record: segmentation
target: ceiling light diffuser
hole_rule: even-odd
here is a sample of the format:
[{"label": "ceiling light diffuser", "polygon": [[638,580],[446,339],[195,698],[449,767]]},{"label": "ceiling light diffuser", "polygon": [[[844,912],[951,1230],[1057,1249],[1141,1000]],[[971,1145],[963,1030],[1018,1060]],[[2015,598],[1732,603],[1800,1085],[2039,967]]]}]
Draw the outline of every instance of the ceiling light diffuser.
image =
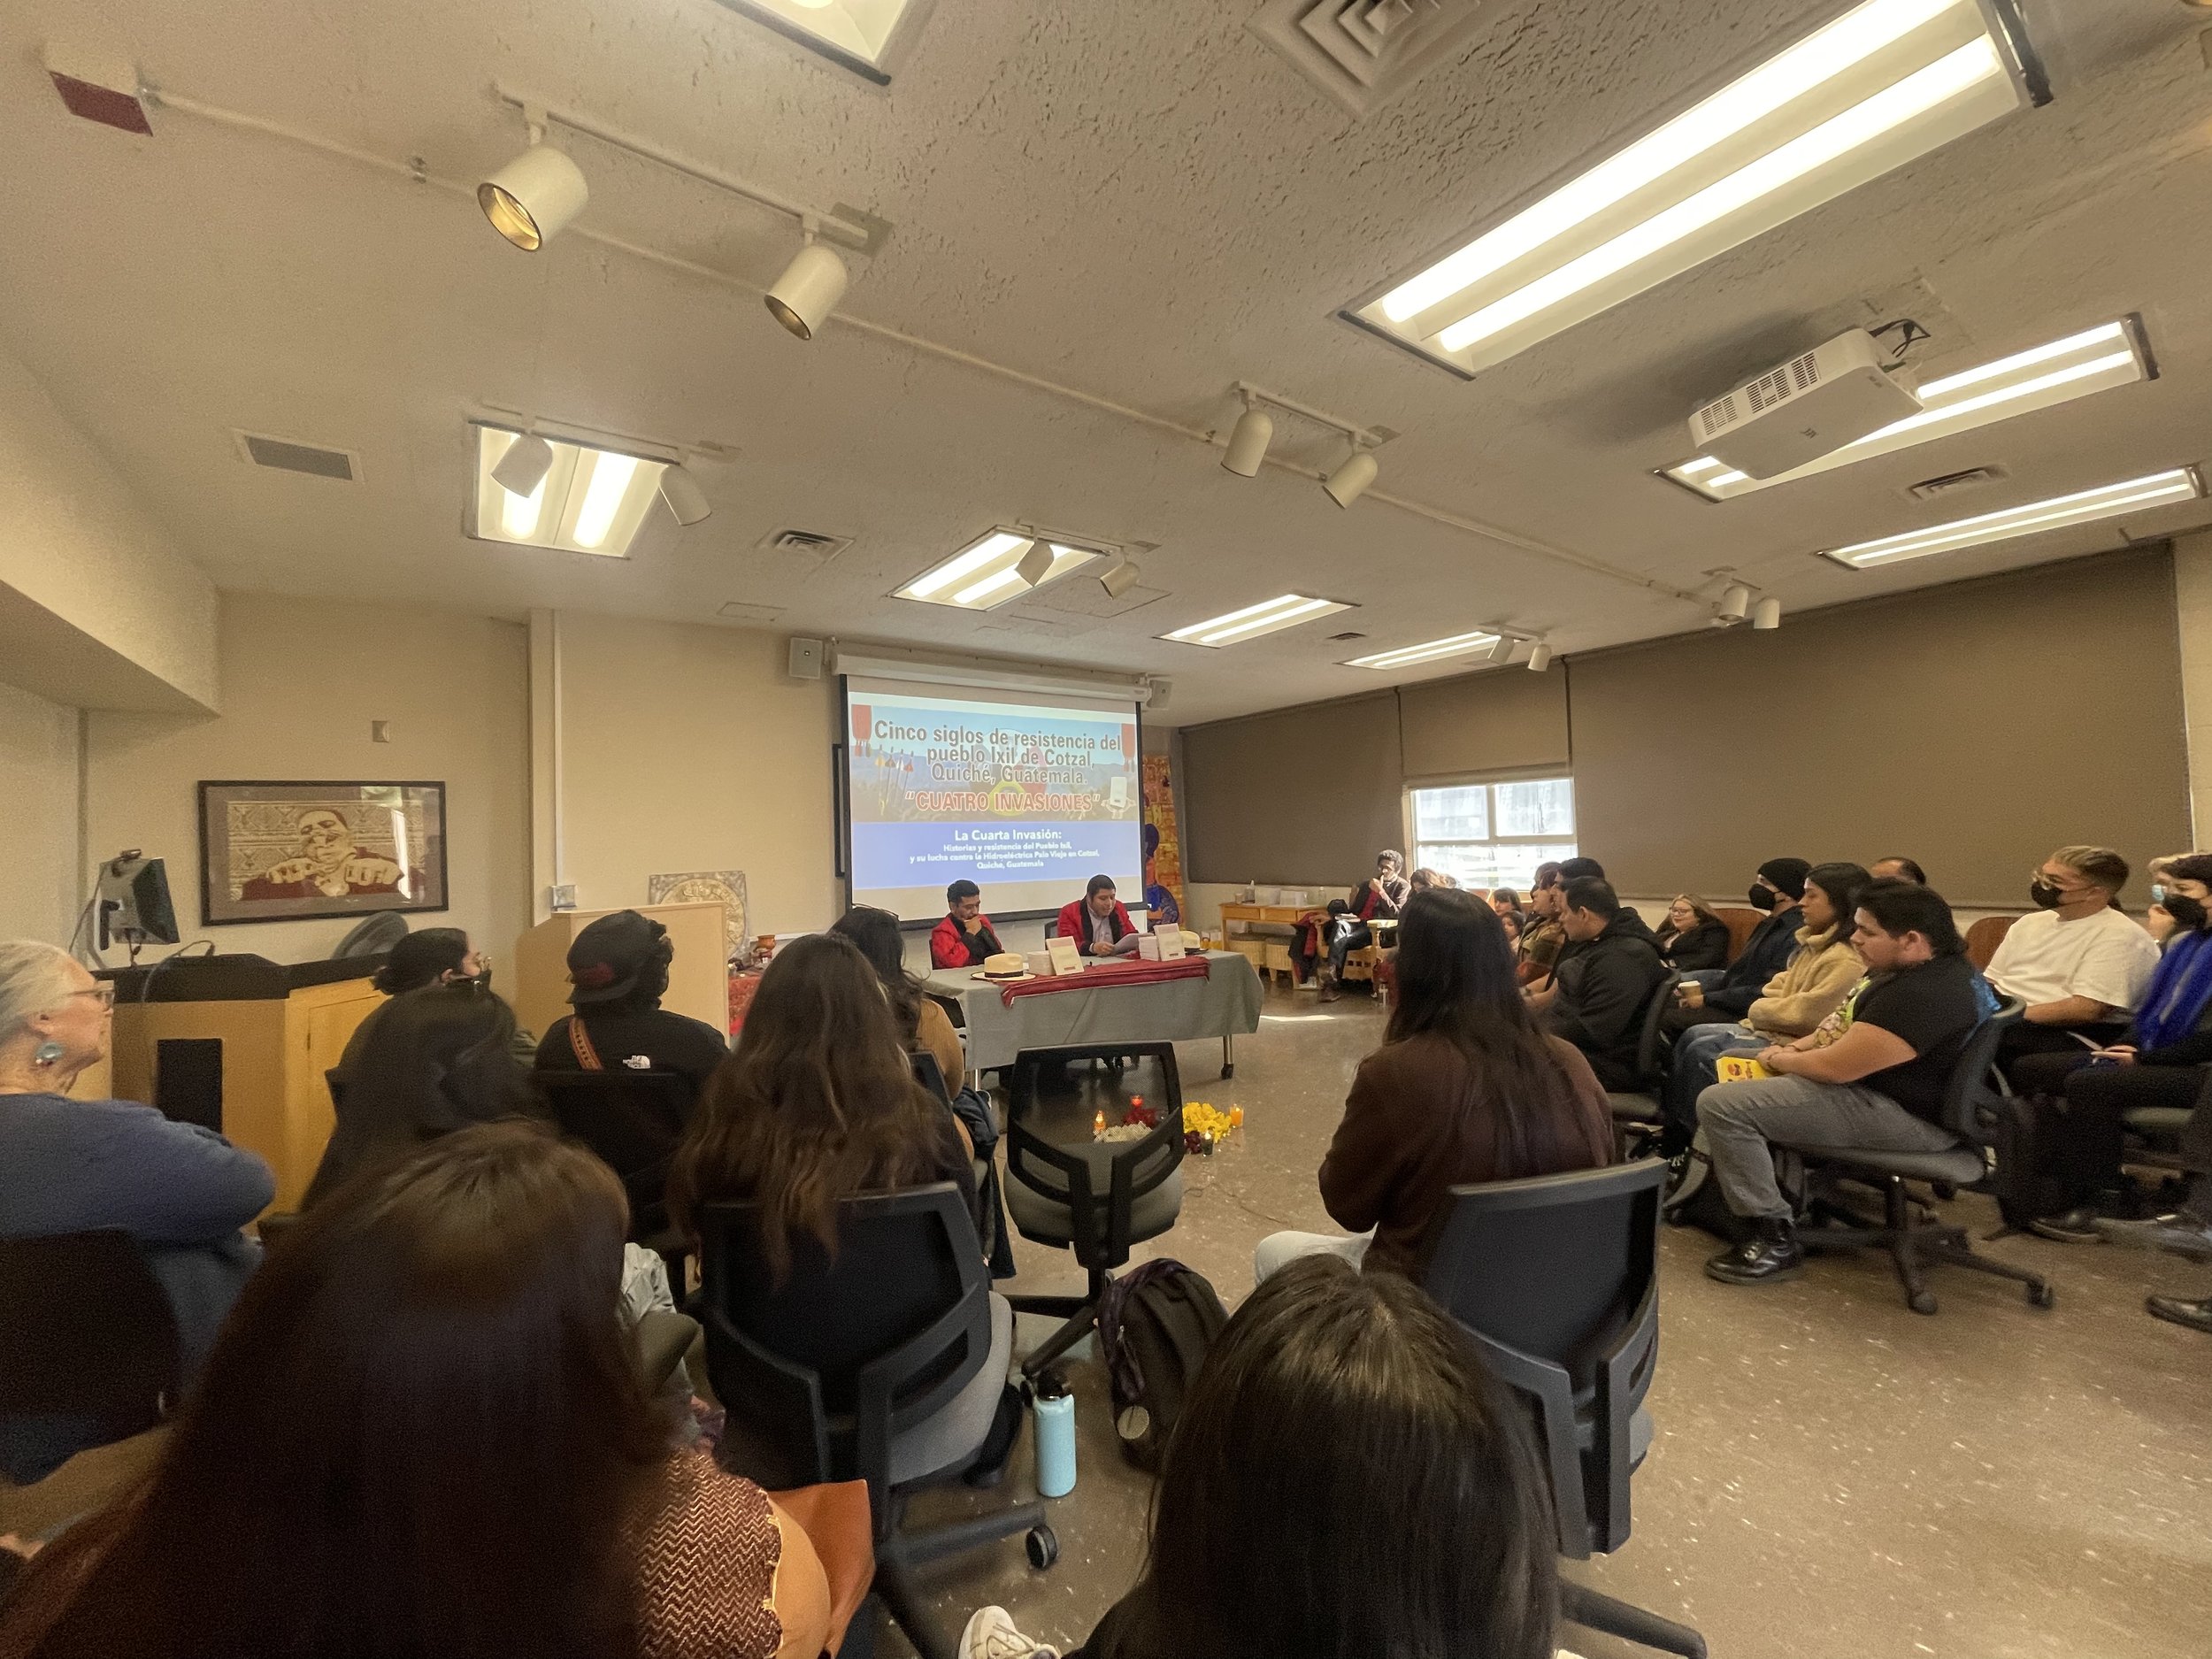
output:
[{"label": "ceiling light diffuser", "polygon": [[1978,546],[2204,497],[2205,487],[2197,468],[2190,465],[1869,541],[1822,551],[1821,556],[1858,570]]},{"label": "ceiling light diffuser", "polygon": [[1292,593],[1161,635],[1167,641],[1217,648],[1243,641],[1351,609],[1349,604]]},{"label": "ceiling light diffuser", "polygon": [[1502,638],[1495,630],[1479,630],[1446,638],[1351,659],[1345,665],[1379,670],[1390,670],[1455,657],[1486,655],[1494,651]]},{"label": "ceiling light diffuser", "polygon": [[1020,531],[998,526],[895,590],[893,596],[967,610],[990,610],[1107,557],[1102,550],[1035,537]]},{"label": "ceiling light diffuser", "polygon": [[1711,501],[1723,501],[2074,400],[2110,388],[2154,379],[2155,373],[2139,319],[2131,316],[1927,381],[1917,389],[1924,409],[1802,465],[1764,479],[1755,479],[1706,456],[1663,470],[1662,474]]},{"label": "ceiling light diffuser", "polygon": [[827,57],[878,84],[887,84],[919,29],[933,0],[721,0],[724,4],[751,16],[796,42]]},{"label": "ceiling light diffuser", "polygon": [[1867,0],[1415,273],[1347,308],[1347,319],[1470,376],[2029,103],[2047,98],[2010,0]]},{"label": "ceiling light diffuser", "polygon": [[[528,436],[501,427],[472,422],[477,442],[477,476],[465,531],[472,538],[616,557],[626,556],[659,493],[666,462],[537,434]],[[550,453],[543,468],[503,466],[516,449],[541,442]],[[495,472],[518,483],[537,475],[526,494],[504,487]]]}]

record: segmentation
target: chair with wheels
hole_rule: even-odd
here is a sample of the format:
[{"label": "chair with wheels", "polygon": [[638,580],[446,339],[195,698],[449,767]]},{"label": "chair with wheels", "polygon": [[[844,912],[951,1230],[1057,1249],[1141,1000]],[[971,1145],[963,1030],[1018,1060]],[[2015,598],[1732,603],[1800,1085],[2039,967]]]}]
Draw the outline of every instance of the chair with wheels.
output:
[{"label": "chair with wheels", "polygon": [[1976,968],[1985,972],[1995,953],[2012,926],[2015,917],[1999,915],[1982,918],[1969,927],[1965,935],[1965,953]]},{"label": "chair with wheels", "polygon": [[663,1257],[676,1300],[684,1299],[689,1243],[671,1223],[665,1200],[666,1178],[695,1102],[691,1080],[675,1072],[618,1071],[575,1071],[541,1070],[533,1074],[561,1132],[576,1139],[613,1169],[624,1184],[632,1213],[629,1240]]},{"label": "chair with wheels", "polygon": [[900,1192],[859,1195],[840,1204],[834,1258],[810,1236],[794,1240],[790,1273],[779,1283],[762,1250],[755,1204],[709,1204],[701,1214],[703,1286],[691,1305],[705,1328],[708,1371],[728,1418],[721,1461],[771,1489],[858,1479],[867,1482],[875,1531],[878,1594],[923,1659],[953,1659],[954,1643],[924,1615],[911,1574],[919,1564],[1024,1532],[1033,1565],[1048,1567],[1058,1552],[1042,1503],[1029,1502],[920,1532],[902,1528],[907,1496],[915,1489],[956,1478],[978,1465],[1007,1395],[1013,1339],[1013,1309],[990,1290],[972,1224],[954,1185],[940,1183]]},{"label": "chair with wheels", "polygon": [[[1630,1537],[1630,1479],[1651,1444],[1654,1427],[1642,1405],[1655,1374],[1658,1334],[1656,1232],[1666,1166],[1655,1159],[1522,1180],[1450,1187],[1432,1227],[1424,1286],[1474,1338],[1491,1370],[1529,1408],[1539,1454],[1550,1479],[1561,1555],[1578,1560],[1617,1550]],[[1574,1624],[1689,1659],[1704,1659],[1706,1643],[1696,1631],[1562,1578],[1562,1616]]]},{"label": "chair with wheels", "polygon": [[1671,972],[1655,986],[1642,1014],[1635,1060],[1635,1089],[1608,1092],[1607,1099],[1614,1124],[1617,1152],[1625,1160],[1643,1156],[1657,1141],[1666,1126],[1662,1095],[1666,1078],[1666,1063],[1662,1045],[1663,1013],[1673,1005],[1675,988],[1683,977]]},{"label": "chair with wheels", "polygon": [[121,1229],[0,1240],[0,1424],[38,1418],[71,1418],[72,1438],[82,1444],[104,1444],[142,1432],[163,1422],[178,1393],[181,1372],[178,1329],[168,1300],[134,1241]]},{"label": "chair with wheels", "polygon": [[[1167,1233],[1179,1218],[1183,1184],[1179,1166],[1185,1153],[1181,1089],[1172,1043],[1153,1042],[1025,1049],[1015,1059],[1008,1111],[1005,1198],[1015,1230],[1033,1242],[1071,1249],[1088,1276],[1086,1292],[1079,1297],[1024,1296],[1013,1299],[1019,1310],[1064,1316],[1062,1328],[1022,1363],[1033,1380],[1091,1332],[1111,1271],[1127,1263],[1133,1244]],[[1136,1141],[1057,1145],[1039,1133],[1041,1084],[1045,1076],[1079,1061],[1153,1062],[1160,1071],[1152,1102],[1159,1120],[1153,1132]]]},{"label": "chair with wheels", "polygon": [[[1918,1196],[1907,1183],[1925,1182],[1945,1195],[1959,1190],[1991,1190],[1996,1095],[1990,1080],[2003,1033],[2024,1013],[2021,1001],[2008,998],[1970,1038],[1949,1073],[1944,1102],[1942,1125],[1959,1138],[1960,1145],[1935,1153],[1833,1148],[1800,1149],[1807,1164],[1811,1223],[1799,1230],[1800,1241],[1809,1253],[1879,1248],[1891,1254],[1911,1310],[1929,1316],[1938,1311],[1937,1297],[1926,1284],[1924,1268],[1929,1262],[1953,1264],[2020,1283],[2030,1303],[2045,1310],[2055,1304],[2055,1291],[2042,1276],[1975,1253],[1966,1226],[1936,1218],[1933,1195]],[[1840,1194],[1839,1183],[1847,1180],[1872,1187],[1882,1195],[1884,1212],[1879,1221],[1857,1210]]]}]

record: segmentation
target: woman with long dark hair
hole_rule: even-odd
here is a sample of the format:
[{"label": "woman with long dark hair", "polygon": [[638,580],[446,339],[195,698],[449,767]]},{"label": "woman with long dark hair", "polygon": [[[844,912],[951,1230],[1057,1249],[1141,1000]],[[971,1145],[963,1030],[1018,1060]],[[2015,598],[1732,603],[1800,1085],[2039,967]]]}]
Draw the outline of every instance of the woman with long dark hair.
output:
[{"label": "woman with long dark hair", "polygon": [[1432,889],[1410,897],[1399,929],[1396,999],[1383,1046],[1362,1063],[1318,1180],[1329,1215],[1360,1237],[1279,1233],[1263,1240],[1256,1255],[1256,1276],[1263,1279],[1294,1256],[1320,1249],[1417,1277],[1430,1220],[1451,1185],[1509,1179],[1601,1165],[1612,1160],[1612,1123],[1603,1091],[1579,1050],[1540,1031],[1518,988],[1513,959],[1499,919],[1486,903],[1463,890]]},{"label": "woman with long dark hair", "polygon": [[764,1214],[764,1249],[776,1271],[787,1270],[793,1240],[808,1234],[833,1248],[837,1203],[857,1193],[953,1180],[974,1212],[974,1176],[949,1109],[916,1083],[879,975],[851,940],[833,933],[803,937],[780,951],[761,979],[733,1054],[710,1081],[672,1167],[668,1201],[678,1225],[695,1233],[699,1208],[717,1201],[757,1200]]},{"label": "woman with long dark hair", "polygon": [[508,1003],[475,980],[436,981],[403,994],[378,1008],[333,1093],[337,1125],[302,1202],[303,1210],[316,1206],[355,1171],[407,1155],[429,1141],[471,1125],[538,1113],[527,1069],[513,1056],[516,1019]]},{"label": "woman with long dark hair", "polygon": [[703,1453],[672,1453],[644,1393],[617,1304],[627,1214],[622,1187],[604,1164],[530,1124],[472,1127],[348,1185],[299,1223],[247,1286],[155,1471],[142,1488],[42,1553],[0,1617],[0,1654],[10,1659],[472,1659],[817,1655],[829,1624],[827,1590],[812,1546],[755,1485],[719,1471]]},{"label": "woman with long dark hair", "polygon": [[902,1046],[910,1052],[927,1052],[935,1058],[949,1088],[958,1089],[965,1070],[964,1051],[957,1034],[944,1010],[924,994],[920,980],[905,967],[903,938],[897,918],[889,911],[872,906],[854,906],[830,930],[856,944],[878,975],[900,1031]]},{"label": "woman with long dark hair", "polygon": [[[1546,1489],[1517,1404],[1487,1374],[1471,1340],[1419,1290],[1392,1274],[1358,1274],[1334,1258],[1297,1261],[1256,1290],[1229,1322],[1197,1373],[1164,1459],[1144,1573],[1071,1659],[1382,1659],[1383,1655],[1549,1659],[1556,1621],[1555,1540]],[[976,1614],[964,1652],[1028,1652],[1001,1609]]]}]

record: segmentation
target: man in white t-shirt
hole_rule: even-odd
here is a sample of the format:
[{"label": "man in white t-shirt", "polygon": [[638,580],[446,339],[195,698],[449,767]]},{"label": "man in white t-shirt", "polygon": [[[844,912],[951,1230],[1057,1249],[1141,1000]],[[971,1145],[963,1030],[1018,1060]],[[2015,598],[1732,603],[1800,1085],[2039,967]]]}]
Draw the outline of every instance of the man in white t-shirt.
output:
[{"label": "man in white t-shirt", "polygon": [[2077,1033],[2098,1042],[2112,1041],[2139,1001],[2158,964],[2158,949],[2147,930],[2115,906],[2130,872],[2124,858],[2109,848],[2077,845],[2060,848],[2044,861],[2032,882],[2030,896],[2039,909],[2014,922],[1990,963],[1986,976],[2001,994],[2026,1003],[2024,1019],[2008,1033],[2000,1059],[2078,1046]]}]

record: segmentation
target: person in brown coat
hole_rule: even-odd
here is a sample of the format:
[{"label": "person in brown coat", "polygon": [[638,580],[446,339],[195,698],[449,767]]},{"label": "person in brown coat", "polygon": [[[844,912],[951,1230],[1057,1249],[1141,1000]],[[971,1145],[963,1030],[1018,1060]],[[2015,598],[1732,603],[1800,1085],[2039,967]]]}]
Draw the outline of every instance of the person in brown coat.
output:
[{"label": "person in brown coat", "polygon": [[1256,1279],[1262,1279],[1297,1256],[1325,1249],[1378,1268],[1418,1277],[1431,1223],[1449,1186],[1517,1179],[1604,1165],[1613,1159],[1613,1134],[1605,1095],[1582,1054],[1561,1039],[1543,1035],[1522,997],[1502,926],[1487,906],[1464,891],[1433,889],[1412,895],[1402,916],[1397,964],[1398,995],[1383,1046],[1362,1063],[1318,1179],[1321,1195],[1331,1216],[1356,1237],[1283,1233],[1264,1239],[1255,1255]]}]

